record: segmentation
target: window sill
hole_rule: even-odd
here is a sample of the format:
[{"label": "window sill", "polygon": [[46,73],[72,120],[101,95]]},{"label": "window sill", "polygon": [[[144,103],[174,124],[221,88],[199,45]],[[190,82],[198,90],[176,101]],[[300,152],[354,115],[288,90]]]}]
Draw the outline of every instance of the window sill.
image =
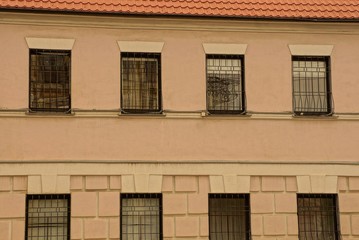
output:
[{"label": "window sill", "polygon": [[72,109],[67,112],[39,112],[27,110],[25,113],[25,115],[34,116],[74,116],[75,114]]}]

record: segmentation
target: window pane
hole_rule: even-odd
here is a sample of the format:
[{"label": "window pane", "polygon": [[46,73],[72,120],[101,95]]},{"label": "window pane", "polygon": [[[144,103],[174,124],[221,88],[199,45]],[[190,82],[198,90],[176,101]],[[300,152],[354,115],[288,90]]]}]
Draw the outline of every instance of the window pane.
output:
[{"label": "window pane", "polygon": [[244,106],[244,97],[243,74],[243,56],[231,55],[207,55],[207,105],[209,113],[241,113],[245,111]]}]

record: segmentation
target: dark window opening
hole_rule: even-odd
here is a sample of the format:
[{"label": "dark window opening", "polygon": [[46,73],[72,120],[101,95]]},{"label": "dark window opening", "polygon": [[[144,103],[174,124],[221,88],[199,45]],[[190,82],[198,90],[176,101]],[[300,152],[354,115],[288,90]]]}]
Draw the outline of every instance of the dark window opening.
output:
[{"label": "dark window opening", "polygon": [[247,240],[251,239],[250,222],[250,215],[249,194],[209,194],[209,240]]},{"label": "dark window opening", "polygon": [[27,195],[26,204],[26,240],[45,240],[49,239],[66,240],[70,240],[70,216],[71,218],[70,209],[70,195]]},{"label": "dark window opening", "polygon": [[57,112],[66,113],[70,111],[71,105],[70,90],[71,68],[71,51],[55,50],[50,50],[30,49],[30,81],[29,88],[30,86],[29,105],[30,111],[37,112]]},{"label": "dark window opening", "polygon": [[121,240],[137,240],[141,239],[156,240],[162,240],[162,194],[121,194]]},{"label": "dark window opening", "polygon": [[161,55],[158,53],[121,53],[121,92],[121,104],[122,112],[127,113],[157,113],[161,112]]},{"label": "dark window opening", "polygon": [[338,214],[337,203],[337,195],[333,194],[297,194],[298,213],[299,235],[299,240],[339,240],[340,238],[338,219],[337,212]]},{"label": "dark window opening", "polygon": [[207,65],[207,109],[210,114],[238,114],[245,113],[245,99],[244,76],[244,57],[239,55],[207,55],[206,61]]},{"label": "dark window opening", "polygon": [[295,115],[331,115],[333,112],[332,96],[330,80],[330,57],[315,57],[295,56],[292,58],[293,78],[293,110]]}]

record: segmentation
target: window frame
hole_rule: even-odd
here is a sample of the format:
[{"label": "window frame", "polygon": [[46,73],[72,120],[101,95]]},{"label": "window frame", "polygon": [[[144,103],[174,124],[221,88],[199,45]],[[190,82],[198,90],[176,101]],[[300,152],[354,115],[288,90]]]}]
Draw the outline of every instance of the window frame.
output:
[{"label": "window frame", "polygon": [[[121,88],[120,86],[121,97],[120,95],[121,106],[120,110],[122,114],[160,114],[163,112],[162,99],[162,54],[157,52],[121,52],[120,55],[120,70]],[[125,108],[124,105],[124,93],[123,95],[124,88],[123,90],[124,83],[123,85],[124,79],[123,80],[124,72],[124,68],[123,59],[125,58],[136,58],[155,59],[157,63],[157,84],[158,88],[157,91],[157,95],[158,99],[157,100],[158,108],[154,109],[147,109]]]},{"label": "window frame", "polygon": [[[323,199],[328,199],[332,200],[333,206],[332,206],[335,210],[333,215],[334,219],[332,219],[332,220],[334,224],[334,230],[335,240],[340,240],[341,238],[340,218],[339,205],[338,198],[338,194],[323,194],[303,193],[297,193],[297,208],[298,228],[298,238],[301,239],[300,236],[301,232],[307,232],[305,231],[301,231],[300,212],[299,199],[302,198],[308,198],[312,199],[316,198]],[[321,210],[320,214],[322,215],[324,213],[328,213]],[[308,212],[312,212],[309,205],[309,207]],[[302,206],[303,208],[306,206]],[[305,237],[304,235],[304,239],[306,239]],[[318,232],[315,233],[318,234]]]},{"label": "window frame", "polygon": [[[58,114],[67,114],[71,113],[72,107],[71,89],[72,77],[72,50],[48,49],[34,48],[30,48],[29,51],[29,92],[28,99],[29,113],[42,113],[51,114],[49,113]],[[64,109],[60,108],[44,108],[32,107],[31,95],[32,93],[32,83],[31,79],[32,71],[32,63],[31,59],[32,55],[40,55],[37,53],[44,53],[50,55],[52,55],[48,53],[53,53],[54,55],[59,54],[66,54],[70,59],[68,67],[68,83],[69,87],[67,92],[66,95],[68,98],[69,103],[69,107]]]},{"label": "window frame", "polygon": [[[243,205],[244,211],[244,216],[246,223],[244,224],[248,227],[245,230],[244,235],[245,233],[245,239],[249,240],[252,238],[251,227],[251,213],[250,198],[250,194],[248,193],[209,193],[208,196],[208,226],[209,234],[208,232],[209,240],[211,240],[211,199],[230,199],[228,198],[237,199],[244,199],[244,207]],[[240,213],[239,214],[234,216],[238,217],[241,217]]]},{"label": "window frame", "polygon": [[163,238],[163,200],[162,193],[121,193],[120,196],[120,239],[123,240],[123,209],[122,205],[123,203],[123,199],[135,199],[133,198],[144,199],[155,198],[159,200],[159,210],[158,214],[159,220],[158,222],[159,226],[159,233],[158,240],[162,240]]},{"label": "window frame", "polygon": [[[291,68],[292,80],[292,103],[293,115],[296,116],[332,116],[334,113],[334,106],[332,92],[331,65],[331,60],[330,56],[313,56],[293,55],[291,59],[291,63],[292,69]],[[294,61],[321,61],[325,62],[326,66],[326,74],[325,72],[326,80],[326,100],[327,104],[326,111],[303,111],[303,107],[301,112],[296,110],[296,105],[294,83]],[[307,94],[312,94],[315,92],[311,91],[313,92],[303,92]]]},{"label": "window frame", "polygon": [[67,200],[67,238],[65,239],[70,240],[71,238],[71,194],[27,194],[26,197],[25,221],[25,239],[29,239],[29,235],[28,237],[29,231],[29,202],[32,200],[54,200],[58,199],[63,200]]},{"label": "window frame", "polygon": [[[246,114],[247,109],[246,102],[245,79],[245,58],[244,54],[206,54],[206,60],[205,58],[206,68],[206,109],[209,114],[220,115],[229,115],[231,114],[242,115]],[[220,60],[225,59],[232,59],[239,60],[241,64],[241,73],[239,85],[241,89],[238,93],[242,94],[241,95],[238,99],[240,108],[237,110],[211,110],[210,108],[209,93],[208,95],[209,90],[208,71],[208,60],[211,59],[216,59]]]}]

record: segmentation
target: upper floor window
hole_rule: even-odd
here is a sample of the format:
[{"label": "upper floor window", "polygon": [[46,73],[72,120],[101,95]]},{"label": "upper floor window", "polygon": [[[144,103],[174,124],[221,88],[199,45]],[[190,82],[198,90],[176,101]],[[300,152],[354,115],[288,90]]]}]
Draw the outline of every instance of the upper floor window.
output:
[{"label": "upper floor window", "polygon": [[236,114],[245,112],[245,101],[244,78],[244,57],[241,55],[207,55],[207,109],[209,113],[216,114]]},{"label": "upper floor window", "polygon": [[26,204],[26,240],[40,240],[47,239],[66,240],[70,240],[70,195],[66,194],[67,195],[27,195]]},{"label": "upper floor window", "polygon": [[140,239],[161,240],[162,238],[162,194],[121,194],[121,240],[136,240]]},{"label": "upper floor window", "polygon": [[161,53],[133,53],[123,52],[121,55],[121,78],[122,82],[121,86],[122,90],[121,99],[121,108],[124,113],[144,113],[161,112]]},{"label": "upper floor window", "polygon": [[333,194],[297,194],[298,213],[299,235],[299,239],[308,240],[326,240],[330,239],[335,240],[339,240],[340,236],[338,220],[337,211],[338,213],[337,204],[337,195]]},{"label": "upper floor window", "polygon": [[330,76],[330,57],[316,57],[296,56],[292,56],[293,78],[293,110],[296,115],[329,115],[333,113],[332,102],[332,98]]},{"label": "upper floor window", "polygon": [[63,50],[50,50],[30,49],[30,88],[29,105],[30,111],[37,112],[58,112],[65,113],[70,111],[71,105],[70,90],[71,68],[71,51]]},{"label": "upper floor window", "polygon": [[233,240],[238,239],[243,240],[247,240],[251,239],[250,224],[250,213],[249,198],[249,194],[209,194],[209,240]]}]

